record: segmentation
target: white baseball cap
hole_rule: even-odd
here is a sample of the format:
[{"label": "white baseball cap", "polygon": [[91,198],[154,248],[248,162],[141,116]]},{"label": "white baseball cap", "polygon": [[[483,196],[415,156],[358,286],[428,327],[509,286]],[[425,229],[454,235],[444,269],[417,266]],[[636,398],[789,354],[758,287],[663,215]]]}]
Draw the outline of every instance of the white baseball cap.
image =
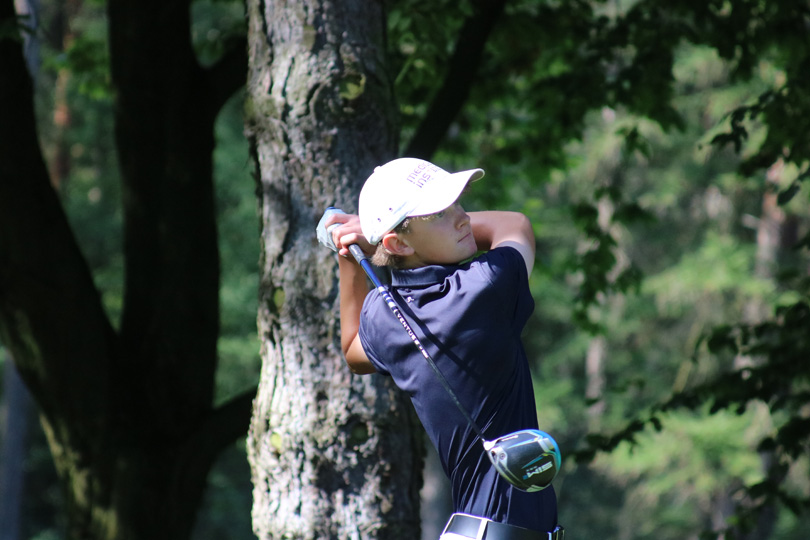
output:
[{"label": "white baseball cap", "polygon": [[383,236],[392,230],[408,217],[423,216],[440,212],[453,204],[461,194],[467,184],[484,176],[483,169],[473,169],[454,173],[450,173],[427,161],[414,158],[399,158],[377,167],[366,181],[359,196],[359,212],[360,224],[364,235],[371,244],[378,244]]}]

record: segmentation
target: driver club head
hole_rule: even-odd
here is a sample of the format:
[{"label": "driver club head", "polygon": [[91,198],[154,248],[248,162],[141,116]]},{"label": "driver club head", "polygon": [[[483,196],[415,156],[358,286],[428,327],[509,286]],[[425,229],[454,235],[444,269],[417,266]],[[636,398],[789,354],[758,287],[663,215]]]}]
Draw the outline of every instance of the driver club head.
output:
[{"label": "driver club head", "polygon": [[484,447],[491,462],[502,477],[519,489],[529,492],[539,491],[549,486],[559,470],[561,463],[561,455],[557,443],[548,433],[535,429],[526,429],[506,435],[492,441],[484,441]]}]

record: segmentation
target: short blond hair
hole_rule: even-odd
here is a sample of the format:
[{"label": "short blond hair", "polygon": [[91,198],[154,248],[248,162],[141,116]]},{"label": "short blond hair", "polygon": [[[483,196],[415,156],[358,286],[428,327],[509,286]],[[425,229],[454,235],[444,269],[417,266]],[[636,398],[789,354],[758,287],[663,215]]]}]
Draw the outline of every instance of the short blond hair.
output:
[{"label": "short blond hair", "polygon": [[380,267],[387,267],[395,269],[400,269],[404,265],[403,257],[392,254],[380,243],[377,247],[375,252],[372,256],[371,261],[373,265]]},{"label": "short blond hair", "polygon": [[[404,257],[390,253],[384,246],[382,240],[376,247],[376,251],[372,256],[371,261],[373,265],[381,267],[389,267],[395,269],[401,269],[404,265]],[[409,226],[413,219],[419,219],[415,217],[408,217],[395,227],[392,232],[398,234],[408,234],[411,232]]]}]

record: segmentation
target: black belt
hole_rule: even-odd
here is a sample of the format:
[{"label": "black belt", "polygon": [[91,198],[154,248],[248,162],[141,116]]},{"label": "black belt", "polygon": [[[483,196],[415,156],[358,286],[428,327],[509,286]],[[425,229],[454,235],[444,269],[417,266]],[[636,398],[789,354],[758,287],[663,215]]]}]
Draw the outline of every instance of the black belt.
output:
[{"label": "black belt", "polygon": [[465,514],[455,513],[450,518],[442,534],[451,533],[473,539],[480,540],[564,540],[564,529],[558,525],[553,532],[539,532],[511,525],[496,522],[480,517]]}]

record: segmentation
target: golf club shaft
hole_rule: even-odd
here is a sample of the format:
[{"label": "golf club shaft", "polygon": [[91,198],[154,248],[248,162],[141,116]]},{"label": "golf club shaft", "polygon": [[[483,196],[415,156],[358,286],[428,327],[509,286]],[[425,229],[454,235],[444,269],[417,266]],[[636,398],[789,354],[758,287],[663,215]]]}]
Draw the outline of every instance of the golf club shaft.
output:
[{"label": "golf club shaft", "polygon": [[455,405],[485,445],[486,441],[480,429],[460,402],[450,386],[447,380],[438,368],[402,314],[396,302],[376,274],[366,255],[358,245],[353,244],[349,246],[349,250],[355,259],[360,265],[391,311],[397,318],[410,337],[417,348],[432,368],[438,379],[453,401]]}]

